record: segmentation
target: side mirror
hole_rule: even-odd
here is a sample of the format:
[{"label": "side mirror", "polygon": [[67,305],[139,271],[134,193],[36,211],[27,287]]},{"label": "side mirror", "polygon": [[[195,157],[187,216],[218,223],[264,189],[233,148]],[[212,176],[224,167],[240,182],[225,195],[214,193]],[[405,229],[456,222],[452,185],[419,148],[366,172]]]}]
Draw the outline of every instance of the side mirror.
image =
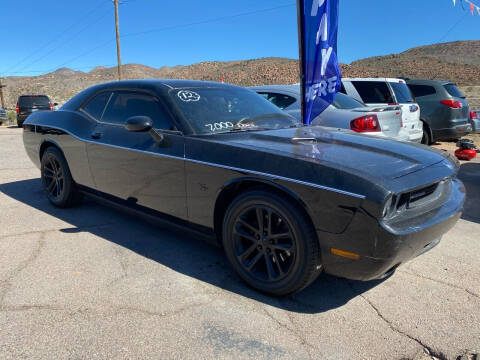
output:
[{"label": "side mirror", "polygon": [[126,130],[134,132],[144,132],[148,131],[152,128],[153,124],[152,119],[146,116],[134,116],[127,119],[126,122],[125,126]]}]

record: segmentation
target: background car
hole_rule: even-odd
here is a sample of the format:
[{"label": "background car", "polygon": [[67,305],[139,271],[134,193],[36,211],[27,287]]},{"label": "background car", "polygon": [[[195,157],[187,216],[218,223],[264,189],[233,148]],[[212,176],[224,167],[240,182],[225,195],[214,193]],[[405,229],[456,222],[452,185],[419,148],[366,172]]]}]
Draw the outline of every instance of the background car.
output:
[{"label": "background car", "polygon": [[369,106],[392,105],[401,105],[402,109],[402,125],[404,129],[408,131],[410,141],[417,142],[421,142],[423,137],[423,125],[420,119],[420,109],[418,105],[415,101],[404,80],[393,78],[343,78],[341,91],[357,100],[362,102]]},{"label": "background car", "polygon": [[250,286],[269,294],[284,295],[299,291],[309,285],[324,271],[334,275],[360,280],[378,279],[389,275],[401,264],[429,250],[439,243],[441,235],[453,227],[461,214],[465,196],[463,184],[457,179],[458,163],[450,160],[446,152],[378,138],[327,130],[318,126],[309,127],[299,126],[298,121],[255,93],[242,87],[210,82],[171,80],[137,80],[103,84],[92,87],[75,96],[58,111],[33,113],[24,123],[23,138],[27,155],[40,168],[42,186],[49,201],[60,208],[77,204],[83,194],[126,208],[131,212],[169,222],[218,239],[231,265]]},{"label": "background car", "polygon": [[22,127],[23,123],[28,116],[34,112],[41,111],[53,111],[56,104],[52,104],[48,96],[44,95],[22,95],[18,98],[16,106],[17,118],[17,123],[18,127]]},{"label": "background car", "polygon": [[471,126],[469,123],[470,112],[468,103],[465,97],[453,82],[433,80],[406,79],[407,84],[421,108],[421,119],[426,126],[424,136],[425,142],[429,144],[439,140],[456,140],[467,134],[471,131]]},{"label": "background car", "polygon": [[[362,103],[342,93],[337,93],[334,101],[322,114],[312,121],[312,125],[329,126],[327,127],[348,129],[370,135],[382,137],[388,137],[396,140],[405,141],[409,140],[408,133],[402,129],[401,125],[402,117],[402,109],[398,106],[385,106],[369,107]],[[300,85],[264,85],[250,88],[280,108],[301,121],[301,113],[300,106],[301,102]]]},{"label": "background car", "polygon": [[480,133],[480,110],[474,110],[470,111],[470,123],[472,127],[472,132],[475,133]]},{"label": "background car", "polygon": [[8,118],[6,110],[2,108],[0,108],[0,124],[1,126],[3,122],[4,123],[8,122]]}]

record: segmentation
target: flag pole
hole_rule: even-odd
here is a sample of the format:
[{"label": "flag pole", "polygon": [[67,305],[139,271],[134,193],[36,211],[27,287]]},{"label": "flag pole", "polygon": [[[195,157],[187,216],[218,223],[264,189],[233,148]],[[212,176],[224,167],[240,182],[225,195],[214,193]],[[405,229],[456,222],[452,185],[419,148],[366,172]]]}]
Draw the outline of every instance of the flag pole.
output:
[{"label": "flag pole", "polygon": [[300,84],[301,106],[301,120],[304,125],[305,122],[305,79],[304,56],[304,35],[303,37],[304,29],[304,18],[303,14],[304,10],[304,0],[297,0],[297,17],[298,33],[299,55],[299,64]]}]

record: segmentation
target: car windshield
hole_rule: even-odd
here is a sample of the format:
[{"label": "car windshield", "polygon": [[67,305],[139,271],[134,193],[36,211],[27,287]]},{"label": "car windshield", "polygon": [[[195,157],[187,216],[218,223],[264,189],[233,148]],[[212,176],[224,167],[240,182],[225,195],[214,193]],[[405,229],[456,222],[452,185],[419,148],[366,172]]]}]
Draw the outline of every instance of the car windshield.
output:
[{"label": "car windshield", "polygon": [[249,131],[287,128],[301,126],[297,120],[284,112],[261,96],[250,90],[231,87],[199,87],[195,88],[170,89],[170,95],[178,105],[187,121],[191,124],[196,134],[211,134],[240,131]]},{"label": "car windshield", "polygon": [[461,98],[465,98],[464,94],[459,90],[455,84],[446,84],[444,86],[447,91],[451,96]]},{"label": "car windshield", "polygon": [[408,103],[413,103],[414,101],[411,91],[405,83],[394,82],[390,82],[390,84],[394,92],[397,99],[397,102],[401,104]]},{"label": "car windshield", "polygon": [[351,109],[365,107],[366,105],[342,93],[337,93],[332,104],[334,106],[338,109]]},{"label": "car windshield", "polygon": [[50,101],[48,97],[46,96],[21,96],[19,99],[19,106],[23,107],[42,106],[49,106]]}]

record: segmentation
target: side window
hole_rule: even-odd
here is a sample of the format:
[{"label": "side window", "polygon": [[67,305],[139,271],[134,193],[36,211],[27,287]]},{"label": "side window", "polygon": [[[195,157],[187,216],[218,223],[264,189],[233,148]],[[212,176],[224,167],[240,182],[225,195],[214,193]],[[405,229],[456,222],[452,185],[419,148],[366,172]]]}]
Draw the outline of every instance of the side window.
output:
[{"label": "side window", "polygon": [[265,98],[278,107],[283,110],[291,105],[296,102],[296,98],[287,95],[276,93],[261,93],[259,94],[265,97]]},{"label": "side window", "polygon": [[342,81],[341,86],[340,92],[344,94],[347,94],[346,90],[343,83]]},{"label": "side window", "polygon": [[161,129],[170,130],[174,129],[167,113],[157,99],[152,96],[147,94],[128,92],[119,92],[114,94],[108,105],[102,118],[103,123],[104,122],[124,125],[127,119],[133,116],[147,116],[151,118],[153,122],[154,128]]},{"label": "side window", "polygon": [[364,103],[393,103],[393,98],[390,90],[386,82],[378,81],[353,81],[352,83],[356,88]]},{"label": "side window", "polygon": [[92,117],[97,120],[100,120],[111,94],[111,92],[106,91],[108,92],[103,92],[99,94],[89,101],[86,105],[82,107],[82,110]]},{"label": "side window", "polygon": [[410,89],[415,97],[419,97],[431,95],[436,94],[436,91],[434,87],[425,85],[408,85]]}]

